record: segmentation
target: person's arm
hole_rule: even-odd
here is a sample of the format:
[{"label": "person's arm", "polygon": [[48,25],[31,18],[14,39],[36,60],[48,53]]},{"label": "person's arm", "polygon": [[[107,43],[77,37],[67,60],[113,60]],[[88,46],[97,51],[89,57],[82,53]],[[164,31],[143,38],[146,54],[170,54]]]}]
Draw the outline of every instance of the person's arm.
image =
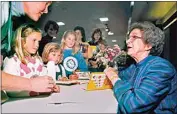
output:
[{"label": "person's arm", "polygon": [[13,75],[6,73],[2,71],[1,70],[2,74],[1,72],[2,86],[2,90],[23,90],[30,91],[32,90],[31,86],[30,79],[26,78]]},{"label": "person's arm", "polygon": [[2,71],[1,75],[2,87],[1,85],[2,89],[3,90],[7,90],[20,91],[25,90],[23,91],[28,91],[45,92],[51,92],[53,88],[54,84],[54,82],[52,78],[48,76],[47,76],[32,78],[31,79],[17,76],[10,74],[6,73]]},{"label": "person's arm", "polygon": [[160,61],[161,62],[150,64],[150,65],[146,72],[145,77],[144,75],[140,81],[141,81],[138,87],[134,88],[134,86],[130,83],[127,81],[123,81],[119,80],[115,83],[113,88],[114,94],[118,102],[118,107],[119,107],[118,111],[122,113],[150,113],[158,104],[159,106],[159,102],[164,99],[170,90],[171,86],[170,87],[171,81],[175,75],[174,69],[167,64]]},{"label": "person's arm", "polygon": [[135,67],[133,63],[132,65],[127,68],[123,70],[118,72],[118,75],[120,79],[124,81],[128,81],[131,77],[134,67]]}]

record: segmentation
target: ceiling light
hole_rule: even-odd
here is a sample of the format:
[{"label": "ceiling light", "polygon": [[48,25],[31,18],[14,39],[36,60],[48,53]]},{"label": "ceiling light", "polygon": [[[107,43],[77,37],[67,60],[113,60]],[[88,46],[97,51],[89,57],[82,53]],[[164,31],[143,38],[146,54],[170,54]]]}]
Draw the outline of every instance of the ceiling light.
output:
[{"label": "ceiling light", "polygon": [[134,1],[131,1],[130,6],[134,6]]},{"label": "ceiling light", "polygon": [[112,42],[117,42],[117,40],[112,40]]},{"label": "ceiling light", "polygon": [[109,28],[107,28],[104,30],[108,32],[109,30]]},{"label": "ceiling light", "polygon": [[102,17],[104,18],[100,18],[99,17],[100,21],[105,22],[105,21],[109,21],[110,20],[106,17]]},{"label": "ceiling light", "polygon": [[65,23],[61,22],[57,22],[58,25],[61,26],[65,25]]},{"label": "ceiling light", "polygon": [[114,33],[110,31],[109,30],[108,35],[114,35]]}]

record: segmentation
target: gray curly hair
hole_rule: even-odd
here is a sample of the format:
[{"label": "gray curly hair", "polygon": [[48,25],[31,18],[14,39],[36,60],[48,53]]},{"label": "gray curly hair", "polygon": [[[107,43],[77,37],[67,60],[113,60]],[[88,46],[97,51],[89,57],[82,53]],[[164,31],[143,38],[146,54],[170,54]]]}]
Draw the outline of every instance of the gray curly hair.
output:
[{"label": "gray curly hair", "polygon": [[143,38],[146,43],[151,45],[152,46],[152,50],[151,48],[150,53],[151,55],[155,55],[159,56],[162,53],[163,49],[165,36],[163,31],[159,28],[155,26],[155,25],[150,22],[144,21],[146,22],[136,22],[131,25],[129,29],[129,33],[134,29],[140,29],[143,33]]}]

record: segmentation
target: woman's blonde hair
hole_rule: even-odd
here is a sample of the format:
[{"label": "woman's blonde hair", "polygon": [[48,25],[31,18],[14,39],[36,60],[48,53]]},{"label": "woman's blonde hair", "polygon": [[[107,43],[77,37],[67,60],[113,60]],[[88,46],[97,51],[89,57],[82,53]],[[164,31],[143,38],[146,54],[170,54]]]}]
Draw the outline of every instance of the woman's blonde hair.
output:
[{"label": "woman's blonde hair", "polygon": [[70,34],[75,36],[75,43],[73,49],[73,54],[76,54],[80,49],[79,43],[77,42],[77,38],[75,32],[71,30],[67,31],[63,34],[63,36],[61,42],[61,47],[63,51],[65,47],[65,41],[68,35],[70,35]]},{"label": "woman's blonde hair", "polygon": [[17,56],[20,60],[22,63],[26,64],[29,62],[24,58],[27,57],[31,57],[31,56],[39,58],[41,60],[40,56],[39,56],[37,51],[34,55],[32,55],[26,51],[24,47],[24,43],[26,42],[26,39],[31,33],[36,32],[41,33],[40,29],[35,27],[34,25],[30,24],[25,24],[21,26],[15,31],[14,36],[13,40],[14,39],[13,45],[14,43],[13,47]]},{"label": "woman's blonde hair", "polygon": [[62,61],[63,55],[62,54],[62,50],[58,43],[50,42],[52,43],[48,43],[46,44],[42,53],[42,59],[44,63],[46,63],[50,60],[48,60],[49,55],[51,52],[55,52],[60,51],[61,55],[61,57],[59,61],[58,59],[59,62],[57,63],[61,63]]}]

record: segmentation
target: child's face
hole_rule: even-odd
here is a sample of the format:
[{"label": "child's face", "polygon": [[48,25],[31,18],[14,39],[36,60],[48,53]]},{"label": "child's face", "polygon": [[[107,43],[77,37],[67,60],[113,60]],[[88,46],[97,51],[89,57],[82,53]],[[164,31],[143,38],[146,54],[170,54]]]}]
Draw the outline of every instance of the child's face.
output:
[{"label": "child's face", "polygon": [[100,33],[95,33],[94,36],[95,41],[98,41],[99,40],[101,36],[100,37]]},{"label": "child's face", "polygon": [[54,61],[55,63],[56,64],[60,63],[58,62],[61,61],[62,57],[62,55],[61,51],[56,51],[54,52],[50,52],[48,58],[49,61]]},{"label": "child's face", "polygon": [[26,40],[24,44],[24,47],[27,52],[31,54],[35,54],[37,52],[39,45],[39,41],[40,41],[42,37],[41,33],[37,32],[35,32],[31,33],[28,37],[27,35]]},{"label": "child's face", "polygon": [[101,51],[104,51],[106,48],[106,46],[102,44],[99,44],[99,47]]},{"label": "child's face", "polygon": [[73,48],[75,44],[76,40],[76,37],[72,34],[68,34],[65,40],[65,43],[66,47],[71,48]]}]

